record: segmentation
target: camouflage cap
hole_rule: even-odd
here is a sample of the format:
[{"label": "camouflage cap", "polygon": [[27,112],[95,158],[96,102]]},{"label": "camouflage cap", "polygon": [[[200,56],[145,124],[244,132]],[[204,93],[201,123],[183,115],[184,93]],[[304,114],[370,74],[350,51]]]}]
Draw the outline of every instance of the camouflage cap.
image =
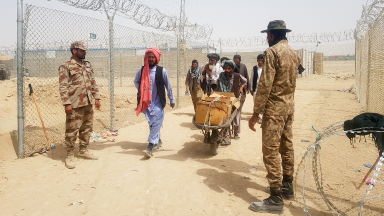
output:
[{"label": "camouflage cap", "polygon": [[70,48],[72,49],[76,49],[89,50],[86,46],[84,42],[80,41],[76,41],[72,43]]},{"label": "camouflage cap", "polygon": [[273,30],[281,30],[287,32],[291,32],[291,30],[286,28],[286,25],[284,21],[282,20],[274,20],[270,22],[269,23],[267,29],[268,30],[264,30],[260,32],[263,33],[265,33],[270,31]]}]

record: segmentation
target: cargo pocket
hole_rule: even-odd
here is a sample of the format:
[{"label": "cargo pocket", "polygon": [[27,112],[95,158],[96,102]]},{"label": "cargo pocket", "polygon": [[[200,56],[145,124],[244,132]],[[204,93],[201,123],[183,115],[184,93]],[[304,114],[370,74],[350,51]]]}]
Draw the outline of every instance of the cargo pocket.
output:
[{"label": "cargo pocket", "polygon": [[69,74],[70,73],[71,84],[69,85],[77,86],[81,84],[82,84],[83,81],[82,76],[82,75],[81,71],[70,70]]},{"label": "cargo pocket", "polygon": [[281,131],[283,129],[281,123],[278,118],[279,117],[275,116],[263,115],[262,127],[264,130],[273,131]]}]

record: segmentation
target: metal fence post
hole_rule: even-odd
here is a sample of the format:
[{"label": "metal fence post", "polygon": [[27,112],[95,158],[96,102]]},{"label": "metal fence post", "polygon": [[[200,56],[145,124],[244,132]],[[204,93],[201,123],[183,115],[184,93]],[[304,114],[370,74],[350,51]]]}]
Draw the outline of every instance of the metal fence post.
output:
[{"label": "metal fence post", "polygon": [[316,74],[316,69],[315,71],[316,65],[316,49],[313,54],[313,74]]},{"label": "metal fence post", "polygon": [[368,61],[367,76],[366,93],[366,104],[365,111],[369,112],[370,111],[369,102],[369,98],[370,76],[372,71],[371,70],[371,48],[372,50],[371,45],[372,26],[374,25],[370,24],[369,26],[368,35]]},{"label": "metal fence post", "polygon": [[179,82],[180,66],[180,38],[179,40],[180,36],[180,30],[177,35],[177,100],[176,104],[177,102],[176,108],[179,108]]},{"label": "metal fence post", "polygon": [[357,53],[359,52],[358,47],[359,49],[359,44],[357,38],[355,38],[355,93],[357,94],[358,98],[358,102],[360,102],[360,96],[359,91],[360,87],[358,83],[358,79],[361,79],[360,78],[360,77],[358,78],[359,74],[360,69],[358,69],[358,62],[357,64],[358,59],[357,55],[359,55],[359,59],[360,58],[360,54]]},{"label": "metal fence post", "polygon": [[[359,65],[360,63],[359,72],[359,86],[358,88],[360,101],[358,102],[362,101],[363,96],[362,95],[362,79],[363,75],[362,77],[363,69],[363,60],[362,55],[363,57],[363,52],[364,40],[363,42],[360,38],[359,47],[360,53],[359,55],[360,61]],[[363,43],[363,45],[360,44]]]},{"label": "metal fence post", "polygon": [[113,22],[114,16],[109,16],[108,14],[109,28],[109,81],[110,101],[110,130],[114,130],[114,123],[115,119],[114,112],[114,80],[113,55],[113,51],[114,35]]},{"label": "metal fence post", "polygon": [[18,0],[17,3],[17,95],[18,129],[18,156],[19,158],[23,157],[24,147],[24,120],[23,99],[23,55],[24,49],[23,42],[24,44],[23,37],[23,22],[24,24],[23,15],[23,0]]},{"label": "metal fence post", "polygon": [[220,52],[220,57],[222,55],[222,51],[221,38],[219,38]]}]

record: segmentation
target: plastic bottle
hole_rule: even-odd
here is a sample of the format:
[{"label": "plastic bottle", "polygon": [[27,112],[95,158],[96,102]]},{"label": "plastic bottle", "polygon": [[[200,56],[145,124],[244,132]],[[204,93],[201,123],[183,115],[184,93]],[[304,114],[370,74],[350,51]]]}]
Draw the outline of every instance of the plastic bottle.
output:
[{"label": "plastic bottle", "polygon": [[187,93],[186,91],[186,99],[188,99],[189,95],[188,91]]}]

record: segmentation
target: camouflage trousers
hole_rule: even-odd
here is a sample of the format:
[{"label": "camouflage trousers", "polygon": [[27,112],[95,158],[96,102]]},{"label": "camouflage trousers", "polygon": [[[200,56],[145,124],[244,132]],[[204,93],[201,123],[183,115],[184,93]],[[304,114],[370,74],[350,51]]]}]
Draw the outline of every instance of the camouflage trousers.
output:
[{"label": "camouflage trousers", "polygon": [[271,188],[277,189],[281,187],[282,183],[282,179],[283,175],[292,176],[294,172],[294,152],[292,139],[293,139],[292,131],[293,115],[285,116],[274,116],[264,115],[262,121],[262,143],[263,161],[265,166],[268,173],[266,177],[268,181]]},{"label": "camouflage trousers", "polygon": [[79,141],[80,147],[89,145],[89,140],[92,132],[93,124],[93,109],[92,105],[88,105],[83,107],[73,109],[71,114],[66,116],[66,129],[65,136],[66,150],[70,150],[75,148],[75,144],[77,137],[78,132],[79,134]]}]

